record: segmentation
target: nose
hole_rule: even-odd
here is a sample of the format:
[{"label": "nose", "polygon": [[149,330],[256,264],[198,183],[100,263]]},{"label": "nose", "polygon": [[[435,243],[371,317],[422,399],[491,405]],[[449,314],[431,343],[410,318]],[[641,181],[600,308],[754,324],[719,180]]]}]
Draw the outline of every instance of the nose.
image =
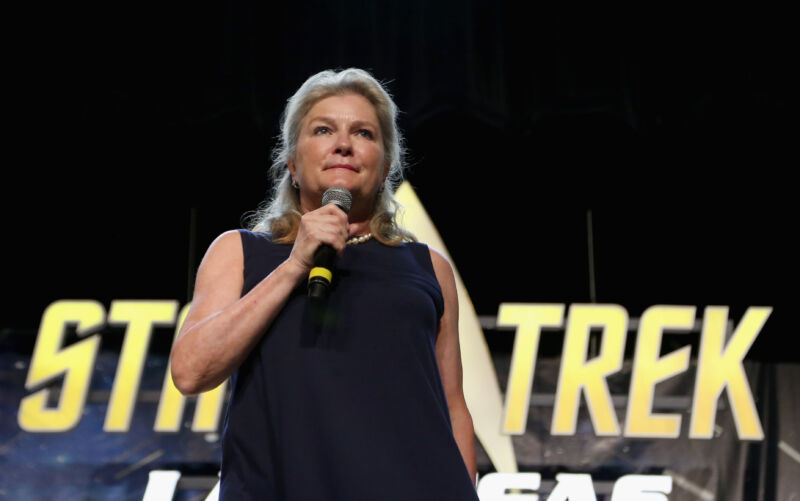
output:
[{"label": "nose", "polygon": [[348,156],[352,154],[352,145],[350,135],[346,132],[342,132],[337,135],[336,142],[336,147],[335,152],[344,156]]}]

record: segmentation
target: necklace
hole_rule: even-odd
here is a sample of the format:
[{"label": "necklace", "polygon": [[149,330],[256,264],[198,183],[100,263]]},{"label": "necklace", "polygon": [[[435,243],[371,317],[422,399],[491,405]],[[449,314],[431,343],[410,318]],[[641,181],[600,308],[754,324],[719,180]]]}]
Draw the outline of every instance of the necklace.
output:
[{"label": "necklace", "polygon": [[368,233],[366,234],[361,236],[353,237],[347,240],[346,244],[350,245],[354,245],[362,243],[367,241],[373,237],[372,233]]}]

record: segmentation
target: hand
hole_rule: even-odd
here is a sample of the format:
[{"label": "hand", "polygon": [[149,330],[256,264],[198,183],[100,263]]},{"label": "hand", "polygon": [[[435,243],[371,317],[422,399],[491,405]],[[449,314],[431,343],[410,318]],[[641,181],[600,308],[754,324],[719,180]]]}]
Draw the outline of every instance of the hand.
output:
[{"label": "hand", "polygon": [[336,204],[328,204],[313,211],[305,213],[301,218],[296,238],[289,259],[293,261],[307,272],[313,267],[313,261],[314,253],[320,245],[327,244],[336,250],[337,255],[341,255],[346,245],[346,240],[348,236],[348,217]]}]

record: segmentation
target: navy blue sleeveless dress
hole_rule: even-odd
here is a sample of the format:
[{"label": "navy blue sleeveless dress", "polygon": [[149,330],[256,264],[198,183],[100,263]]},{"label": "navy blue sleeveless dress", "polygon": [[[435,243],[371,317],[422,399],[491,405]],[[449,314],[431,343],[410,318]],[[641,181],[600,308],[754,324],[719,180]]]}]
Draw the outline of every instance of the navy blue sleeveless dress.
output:
[{"label": "navy blue sleeveless dress", "polygon": [[[393,248],[372,240],[362,244],[348,246],[336,264],[332,287],[324,307],[316,307],[307,299],[305,283],[296,289],[256,347],[232,377],[232,393],[226,417],[222,443],[221,500],[308,501],[474,501],[478,499],[454,439],[435,354],[435,339],[444,301],[426,245],[408,242]],[[289,256],[292,246],[273,244],[266,234],[240,230],[244,255],[244,295]]]}]

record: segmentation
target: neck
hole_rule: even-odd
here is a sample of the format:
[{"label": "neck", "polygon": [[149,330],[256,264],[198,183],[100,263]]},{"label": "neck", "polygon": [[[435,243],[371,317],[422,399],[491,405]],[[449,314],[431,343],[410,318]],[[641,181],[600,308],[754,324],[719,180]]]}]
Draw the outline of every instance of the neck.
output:
[{"label": "neck", "polygon": [[370,232],[370,220],[369,218],[357,221],[356,221],[351,218],[349,221],[349,228],[348,234],[349,237],[360,236],[364,235]]}]

